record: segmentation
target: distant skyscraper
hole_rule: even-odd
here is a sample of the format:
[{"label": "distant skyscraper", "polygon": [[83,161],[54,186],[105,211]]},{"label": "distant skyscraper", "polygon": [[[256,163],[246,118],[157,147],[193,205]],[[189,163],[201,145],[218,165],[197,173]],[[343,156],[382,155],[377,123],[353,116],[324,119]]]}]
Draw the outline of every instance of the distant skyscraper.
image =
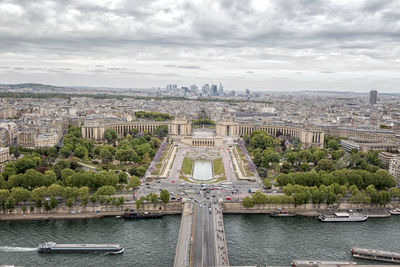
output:
[{"label": "distant skyscraper", "polygon": [[202,89],[202,93],[203,95],[207,95],[209,92],[209,88],[210,90],[209,84],[204,84],[206,85],[203,85]]},{"label": "distant skyscraper", "polygon": [[370,92],[370,96],[369,101],[371,105],[375,105],[377,102],[377,90],[371,90]]},{"label": "distant skyscraper", "polygon": [[245,89],[245,95],[249,96],[250,94],[250,90],[249,89]]},{"label": "distant skyscraper", "polygon": [[198,92],[198,88],[196,84],[194,84],[190,86],[190,89],[191,93],[196,94],[196,96]]},{"label": "distant skyscraper", "polygon": [[177,89],[177,84],[168,84],[167,87],[167,91],[172,91],[176,89]]},{"label": "distant skyscraper", "polygon": [[220,83],[218,91],[218,95],[221,96],[223,95],[223,88],[222,83]]},{"label": "distant skyscraper", "polygon": [[218,89],[217,85],[214,85],[214,83],[211,87],[211,94],[209,95],[216,96],[218,95]]}]

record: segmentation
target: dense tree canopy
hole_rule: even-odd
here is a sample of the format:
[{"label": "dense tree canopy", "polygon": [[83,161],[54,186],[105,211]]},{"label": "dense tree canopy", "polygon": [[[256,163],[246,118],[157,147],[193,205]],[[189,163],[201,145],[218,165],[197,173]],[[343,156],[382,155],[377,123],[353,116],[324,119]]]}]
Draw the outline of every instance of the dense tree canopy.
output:
[{"label": "dense tree canopy", "polygon": [[379,170],[375,173],[364,170],[348,170],[344,169],[342,170],[337,170],[330,173],[323,171],[318,172],[314,171],[308,172],[299,172],[287,174],[279,174],[276,178],[279,185],[284,186],[288,184],[294,184],[306,186],[316,186],[325,185],[327,186],[336,183],[342,185],[354,185],[361,189],[366,189],[369,185],[373,185],[380,190],[392,188],[396,184],[394,178],[384,170]]},{"label": "dense tree canopy", "polygon": [[165,113],[151,112],[142,111],[138,111],[133,114],[139,119],[143,119],[157,121],[163,121],[172,120],[173,118],[174,117],[170,115]]}]

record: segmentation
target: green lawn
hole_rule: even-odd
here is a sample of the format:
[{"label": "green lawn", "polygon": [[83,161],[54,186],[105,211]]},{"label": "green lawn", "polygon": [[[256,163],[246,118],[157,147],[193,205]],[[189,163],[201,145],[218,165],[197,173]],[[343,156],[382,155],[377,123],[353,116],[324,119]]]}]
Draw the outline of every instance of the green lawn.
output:
[{"label": "green lawn", "polygon": [[213,161],[213,167],[214,175],[223,175],[225,174],[224,167],[223,163],[222,158],[220,158]]},{"label": "green lawn", "polygon": [[181,169],[181,174],[186,175],[192,175],[193,160],[192,160],[188,158],[184,158]]}]

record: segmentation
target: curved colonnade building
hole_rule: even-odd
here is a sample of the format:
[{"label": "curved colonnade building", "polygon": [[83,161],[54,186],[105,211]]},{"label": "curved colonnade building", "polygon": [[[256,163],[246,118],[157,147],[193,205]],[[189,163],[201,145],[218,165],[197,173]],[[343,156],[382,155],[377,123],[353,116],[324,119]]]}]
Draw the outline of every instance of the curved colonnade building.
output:
[{"label": "curved colonnade building", "polygon": [[191,142],[191,145],[196,146],[202,145],[209,146],[219,145],[223,143],[222,140],[227,138],[234,139],[244,135],[250,135],[253,131],[261,129],[266,131],[272,136],[282,135],[294,138],[298,138],[304,146],[323,146],[324,140],[324,133],[321,128],[311,127],[306,127],[302,125],[276,124],[257,124],[241,123],[234,121],[221,121],[216,123],[216,133],[215,140],[210,140],[209,136],[204,140],[200,140],[198,135],[193,135],[192,122],[186,119],[177,119],[165,122],[147,121],[127,122],[123,121],[109,122],[101,122],[97,120],[91,121],[87,119],[82,127],[82,137],[93,139],[98,142],[104,141],[104,132],[108,129],[112,129],[121,137],[135,129],[140,132],[144,131],[153,132],[159,125],[167,125],[169,135],[177,138],[181,137],[186,143]]}]

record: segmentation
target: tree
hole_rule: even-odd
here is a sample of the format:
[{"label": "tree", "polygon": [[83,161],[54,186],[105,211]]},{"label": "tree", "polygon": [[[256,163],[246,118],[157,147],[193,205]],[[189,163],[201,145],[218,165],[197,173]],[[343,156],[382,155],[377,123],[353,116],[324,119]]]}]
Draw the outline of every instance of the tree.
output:
[{"label": "tree", "polygon": [[165,190],[161,190],[160,194],[160,198],[162,202],[166,204],[169,203],[170,199],[170,194],[167,190],[163,189]]},{"label": "tree", "polygon": [[300,170],[304,172],[310,171],[311,168],[310,167],[307,163],[302,163],[300,166]]},{"label": "tree", "polygon": [[328,141],[327,146],[328,148],[333,150],[337,150],[339,149],[339,145],[337,141],[333,139]]},{"label": "tree", "polygon": [[111,129],[107,129],[104,133],[104,137],[107,141],[108,143],[112,144],[116,143],[115,142],[118,138],[118,137],[117,133],[113,130]]},{"label": "tree", "polygon": [[151,157],[150,159],[149,153],[145,153],[142,158],[142,163],[150,163],[151,161]]},{"label": "tree", "polygon": [[295,165],[296,161],[297,163],[299,159],[298,153],[296,152],[290,152],[285,154],[286,160],[292,164],[293,165]]},{"label": "tree", "polygon": [[128,161],[129,162],[139,162],[140,160],[139,156],[138,155],[134,150],[130,148],[131,149],[118,149],[115,154],[115,158],[120,161],[124,162]]},{"label": "tree", "polygon": [[101,196],[105,195],[110,196],[115,194],[116,192],[115,188],[112,186],[103,186],[99,188],[98,189],[96,193]]},{"label": "tree", "polygon": [[88,149],[85,147],[81,145],[78,145],[75,150],[74,153],[75,156],[82,159],[88,157]]},{"label": "tree", "polygon": [[166,135],[167,137],[168,131],[168,126],[166,125],[159,125],[161,126],[157,126],[154,131],[153,134],[157,136],[158,138],[163,139]]},{"label": "tree", "polygon": [[16,188],[12,188],[10,198],[11,196],[16,203],[17,203],[21,201],[27,201],[30,197],[30,191],[24,188],[18,187],[14,187]]},{"label": "tree", "polygon": [[325,198],[326,197],[324,192],[317,189],[317,190],[312,191],[311,198],[312,196],[312,203],[315,204],[320,204],[324,202]]},{"label": "tree", "polygon": [[125,198],[122,196],[121,196],[117,198],[116,201],[116,205],[117,207],[124,204],[125,202]]},{"label": "tree", "polygon": [[334,170],[334,166],[332,161],[328,159],[321,159],[320,161],[319,159],[317,166],[316,165],[316,170],[323,170],[329,172],[333,171]]},{"label": "tree", "polygon": [[327,197],[327,204],[330,205],[335,204],[338,199],[336,194],[332,192],[328,192]]},{"label": "tree", "polygon": [[70,148],[66,146],[65,146],[60,149],[60,153],[62,157],[67,158],[71,156],[72,154],[72,152]]},{"label": "tree", "polygon": [[140,183],[140,179],[136,176],[131,176],[131,177],[127,186],[125,187],[128,189],[132,188],[134,190],[139,187]]},{"label": "tree", "polygon": [[158,198],[157,194],[153,193],[149,193],[147,196],[147,200],[148,200],[154,204],[155,206],[158,202]]},{"label": "tree", "polygon": [[84,187],[79,188],[79,192],[78,193],[80,198],[83,199],[83,198],[88,196],[89,192],[89,188],[86,186],[82,186]]},{"label": "tree", "polygon": [[118,175],[118,177],[119,183],[124,184],[122,183],[127,183],[128,179],[128,175],[124,172],[120,172]]},{"label": "tree", "polygon": [[50,208],[53,209],[54,209],[58,206],[58,202],[56,198],[55,197],[51,197],[50,199],[50,203],[48,204],[50,204]]},{"label": "tree", "polygon": [[19,160],[15,163],[15,167],[17,171],[17,173],[24,173],[29,169],[36,169],[37,167],[37,161],[33,158],[29,157],[25,157]]},{"label": "tree", "polygon": [[61,177],[64,185],[68,184],[66,182],[68,177],[73,176],[71,175],[75,174],[75,171],[71,170],[73,169],[68,168],[64,169],[61,172]]},{"label": "tree", "polygon": [[7,208],[10,212],[14,209],[15,205],[15,201],[11,196],[7,198],[6,205]]},{"label": "tree", "polygon": [[66,205],[71,209],[74,203],[74,200],[72,198],[68,198],[66,202]]},{"label": "tree", "polygon": [[47,192],[47,187],[45,186],[41,186],[43,187],[38,187],[32,190],[31,195],[31,199],[36,202],[40,201],[41,204],[41,200],[46,196]]},{"label": "tree", "polygon": [[[55,172],[51,170],[46,170],[43,176],[41,185],[48,186],[54,183],[56,183],[57,179],[56,173]],[[40,184],[39,184],[35,186],[40,186]]]},{"label": "tree", "polygon": [[270,136],[265,130],[255,130],[257,131],[253,131],[250,138],[250,143],[251,147],[255,149],[258,148],[265,149],[268,147],[275,147],[280,143],[278,139],[275,138]]},{"label": "tree", "polygon": [[146,168],[142,166],[140,166],[134,169],[135,170],[134,174],[139,176],[140,177],[141,177],[145,174],[146,170]]},{"label": "tree", "polygon": [[69,199],[70,198],[74,200],[75,201],[79,195],[79,191],[78,187],[66,187],[64,188],[63,189],[62,195],[65,199]]},{"label": "tree", "polygon": [[252,198],[249,197],[249,196],[245,196],[247,197],[243,198],[242,203],[245,207],[253,207],[255,205],[252,199]]},{"label": "tree", "polygon": [[70,163],[68,161],[64,160],[59,160],[53,167],[55,174],[56,172],[57,178],[58,179],[62,178],[61,177],[61,174],[62,170],[63,170],[70,167]]},{"label": "tree", "polygon": [[268,178],[264,178],[266,179],[263,179],[263,183],[266,188],[271,188],[272,186],[270,180]]},{"label": "tree", "polygon": [[82,207],[86,207],[89,201],[89,195],[84,195],[86,196],[82,196],[81,199],[81,205]]},{"label": "tree", "polygon": [[51,197],[59,197],[61,196],[63,192],[63,188],[59,185],[57,184],[53,184],[47,188],[48,194]]},{"label": "tree", "polygon": [[45,201],[43,204],[45,209],[46,212],[47,210],[47,212],[51,210],[51,207],[49,201]]},{"label": "tree", "polygon": [[139,209],[141,205],[142,206],[144,203],[145,200],[146,202],[146,198],[145,196],[141,196],[140,199],[136,200],[136,208]]},{"label": "tree", "polygon": [[377,193],[377,191],[374,185],[370,184],[372,185],[367,186],[366,191],[370,196],[371,196]]},{"label": "tree", "polygon": [[307,191],[303,190],[301,191],[295,192],[293,196],[294,198],[294,202],[296,206],[299,205],[307,204],[309,201],[310,197],[310,193]]},{"label": "tree", "polygon": [[0,205],[4,213],[6,209],[7,198],[8,199],[10,195],[10,194],[9,190],[5,189],[0,189]]},{"label": "tree", "polygon": [[93,208],[93,212],[94,210],[94,206],[97,201],[97,195],[96,194],[92,194],[90,197],[90,203],[91,201]]},{"label": "tree", "polygon": [[17,173],[17,169],[14,162],[11,162],[6,164],[2,172],[3,179],[7,181],[12,175],[16,175]]},{"label": "tree", "polygon": [[113,158],[113,157],[112,153],[108,150],[106,149],[102,149],[100,152],[100,156],[103,164],[107,164],[111,162]]},{"label": "tree", "polygon": [[359,190],[357,186],[355,185],[351,185],[349,188],[349,190],[353,196],[359,193]]}]

